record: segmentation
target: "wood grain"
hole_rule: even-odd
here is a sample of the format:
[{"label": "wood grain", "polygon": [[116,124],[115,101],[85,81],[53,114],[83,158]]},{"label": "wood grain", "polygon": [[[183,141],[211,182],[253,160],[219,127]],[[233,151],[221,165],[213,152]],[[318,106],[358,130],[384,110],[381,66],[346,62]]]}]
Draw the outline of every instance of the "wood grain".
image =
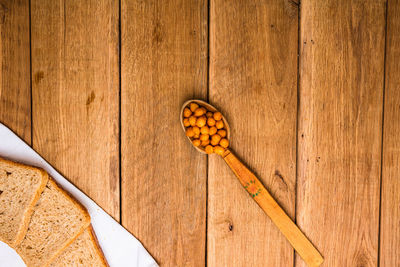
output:
[{"label": "wood grain", "polygon": [[0,30],[1,34],[0,49],[0,122],[6,125],[29,144],[31,143],[31,99],[30,66],[29,6],[29,0],[22,0],[4,1],[0,1]]},{"label": "wood grain", "polygon": [[321,265],[323,261],[322,257],[312,244],[299,229],[293,221],[279,205],[259,180],[235,155],[228,149],[223,154],[224,160],[235,174],[242,185],[253,199],[274,223],[290,243],[298,255],[306,262],[308,266],[317,266]]},{"label": "wood grain", "polygon": [[[211,0],[210,5],[210,100],[228,119],[231,129],[231,147],[253,171],[291,218],[293,218],[295,209],[296,147],[297,79],[298,15],[298,6],[292,1],[233,1]],[[242,187],[233,173],[225,164],[223,160],[212,154],[209,158],[208,247],[207,260],[209,266],[293,266],[293,249],[287,240]]]},{"label": "wood grain", "polygon": [[181,127],[179,114],[181,106],[187,99],[198,98],[205,99],[207,95],[207,1],[188,0],[156,1],[122,0],[122,81],[122,104],[122,144],[122,224],[141,240],[144,245],[162,266],[204,266],[205,257],[206,211],[206,157],[195,150],[187,139]]},{"label": "wood grain", "polygon": [[385,95],[383,141],[382,181],[381,198],[380,263],[380,267],[400,266],[400,187],[400,108],[400,67],[399,63],[400,55],[400,0],[388,0],[387,28],[386,59]]},{"label": "wood grain", "polygon": [[32,66],[33,82],[32,86],[33,106],[33,146],[40,154],[117,220],[119,220],[119,108],[118,21],[118,2],[110,0],[73,1],[31,0],[32,30]]},{"label": "wood grain", "polygon": [[[382,116],[385,27],[385,1],[327,1],[323,4],[315,0],[304,0],[301,7],[300,99],[298,140],[297,223],[323,255],[325,259],[323,266],[376,266],[378,253],[379,206]],[[306,266],[297,255],[296,266]]]}]

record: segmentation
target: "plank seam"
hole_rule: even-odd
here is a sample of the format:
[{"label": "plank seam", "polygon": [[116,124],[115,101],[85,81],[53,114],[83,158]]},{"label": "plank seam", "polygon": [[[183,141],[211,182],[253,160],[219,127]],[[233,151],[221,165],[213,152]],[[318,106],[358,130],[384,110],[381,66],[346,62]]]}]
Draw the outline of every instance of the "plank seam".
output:
[{"label": "plank seam", "polygon": [[122,47],[121,26],[122,22],[121,15],[121,4],[122,0],[119,0],[118,23],[118,42],[119,40],[118,49],[119,47],[118,56],[119,80],[119,97],[118,102],[119,100],[118,107],[118,126],[119,130],[118,137],[119,141],[118,145],[119,153],[119,157],[118,155],[119,160],[118,165],[119,163],[119,219],[121,226],[122,224],[122,148],[121,144],[122,140],[122,113],[121,115],[122,105],[121,107],[122,99],[121,97],[122,93],[122,58],[121,53]]},{"label": "plank seam", "polygon": [[[297,224],[296,220],[297,216],[297,203],[298,177],[298,150],[299,152],[298,145],[298,138],[300,110],[300,63],[301,41],[301,22],[300,18],[301,14],[301,1],[299,1],[298,6],[298,37],[297,58],[297,97],[296,118],[296,150],[295,183],[295,199],[294,222]],[[296,252],[293,248],[293,267],[297,266],[296,265]]]},{"label": "plank seam", "polygon": [[32,38],[31,29],[32,25],[31,20],[31,0],[29,0],[29,54],[30,74],[30,126],[31,124],[30,129],[30,146],[33,147],[33,92],[32,73]]},{"label": "plank seam", "polygon": [[[205,205],[206,209],[205,216],[205,266],[209,265],[208,264],[208,207],[209,191],[208,193],[209,187],[209,157],[207,154],[206,167],[206,201]],[[209,102],[210,80],[210,6],[211,0],[207,0],[207,102]]]},{"label": "plank seam", "polygon": [[382,104],[382,116],[381,147],[380,170],[380,177],[379,200],[379,210],[378,233],[378,245],[377,266],[380,267],[381,239],[381,230],[382,222],[381,224],[382,216],[382,195],[383,173],[383,161],[384,139],[384,120],[385,102],[385,98],[386,76],[386,62],[387,46],[388,18],[388,0],[387,0],[385,4],[385,44],[384,48],[383,71],[383,81]]}]

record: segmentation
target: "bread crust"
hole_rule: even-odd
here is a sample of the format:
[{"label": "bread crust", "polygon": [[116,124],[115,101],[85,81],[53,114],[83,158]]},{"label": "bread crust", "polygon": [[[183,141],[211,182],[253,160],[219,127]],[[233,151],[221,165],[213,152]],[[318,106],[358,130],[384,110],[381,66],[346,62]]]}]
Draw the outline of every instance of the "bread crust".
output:
[{"label": "bread crust", "polygon": [[46,267],[50,265],[64,250],[82,234],[87,227],[89,227],[91,219],[89,214],[85,207],[79,202],[69,193],[62,188],[54,179],[50,177],[48,182],[52,184],[55,188],[72,202],[84,215],[86,220],[79,231],[75,234],[76,235],[62,245],[63,246],[55,253],[53,255],[45,264],[44,266]]},{"label": "bread crust", "polygon": [[12,246],[15,247],[19,245],[21,243],[25,236],[27,232],[32,214],[33,214],[34,208],[39,199],[41,194],[45,188],[48,180],[49,178],[48,174],[44,171],[40,169],[40,170],[42,174],[42,180],[41,184],[39,188],[35,194],[27,210],[25,211],[23,224],[21,226],[19,230],[19,234],[18,234],[14,243]]},{"label": "bread crust", "polygon": [[28,165],[25,164],[20,162],[14,161],[11,160],[4,157],[0,156],[0,161],[8,164],[13,165],[17,167],[23,167],[27,169],[34,170],[39,170],[47,174],[42,168],[34,166]]},{"label": "bread crust", "polygon": [[91,224],[89,227],[89,229],[90,235],[95,245],[97,251],[102,261],[105,266],[109,267],[109,265],[99,244],[97,237],[93,228]]},{"label": "bread crust", "polygon": [[0,162],[2,162],[17,168],[23,168],[31,170],[31,171],[40,172],[42,178],[41,183],[39,187],[36,192],[31,199],[28,207],[25,211],[23,217],[23,221],[18,229],[18,233],[13,243],[6,242],[10,247],[14,248],[18,246],[22,241],[26,234],[33,211],[34,207],[39,199],[41,194],[45,188],[48,181],[49,177],[46,171],[41,168],[27,165],[9,160],[0,156]]}]

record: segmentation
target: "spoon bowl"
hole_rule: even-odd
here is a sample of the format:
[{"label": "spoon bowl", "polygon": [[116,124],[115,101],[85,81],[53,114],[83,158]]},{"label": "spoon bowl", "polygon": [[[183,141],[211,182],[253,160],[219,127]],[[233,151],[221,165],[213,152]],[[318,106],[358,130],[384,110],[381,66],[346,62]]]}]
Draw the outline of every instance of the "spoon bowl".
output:
[{"label": "spoon bowl", "polygon": [[[184,116],[183,115],[184,108],[189,106],[190,103],[195,103],[207,109],[207,111],[215,112],[220,111],[215,108],[215,107],[204,101],[195,99],[193,99],[185,102],[182,106],[180,114],[180,122],[183,130],[186,132],[186,129],[183,123]],[[222,116],[222,120],[225,126],[225,129],[227,133],[227,138],[230,143],[230,128],[228,123],[223,114]],[[190,137],[187,137],[192,145],[196,148],[195,149],[204,154],[206,154],[205,149],[203,148],[194,146]]]}]

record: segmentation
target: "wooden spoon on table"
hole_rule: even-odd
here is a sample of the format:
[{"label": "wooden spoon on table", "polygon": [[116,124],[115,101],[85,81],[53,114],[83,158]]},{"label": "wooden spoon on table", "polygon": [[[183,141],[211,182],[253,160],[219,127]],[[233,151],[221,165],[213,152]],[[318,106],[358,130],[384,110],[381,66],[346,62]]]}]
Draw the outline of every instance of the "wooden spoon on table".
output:
[{"label": "wooden spoon on table", "polygon": [[[274,199],[268,191],[254,174],[235,156],[228,147],[223,154],[222,157],[237,177],[240,182],[250,195],[270,218],[288,240],[293,247],[297,252],[309,266],[319,266],[323,261],[323,257],[297,226]],[[180,115],[180,119],[183,130],[185,131],[185,127],[183,123],[183,109],[193,102],[204,107],[209,111],[214,112],[218,111],[215,107],[201,100],[189,100],[183,104]],[[226,119],[223,115],[222,117],[227,133],[227,138],[230,142],[230,129]],[[200,153],[206,153],[203,148],[194,146]],[[188,138],[192,144],[189,137]]]}]

